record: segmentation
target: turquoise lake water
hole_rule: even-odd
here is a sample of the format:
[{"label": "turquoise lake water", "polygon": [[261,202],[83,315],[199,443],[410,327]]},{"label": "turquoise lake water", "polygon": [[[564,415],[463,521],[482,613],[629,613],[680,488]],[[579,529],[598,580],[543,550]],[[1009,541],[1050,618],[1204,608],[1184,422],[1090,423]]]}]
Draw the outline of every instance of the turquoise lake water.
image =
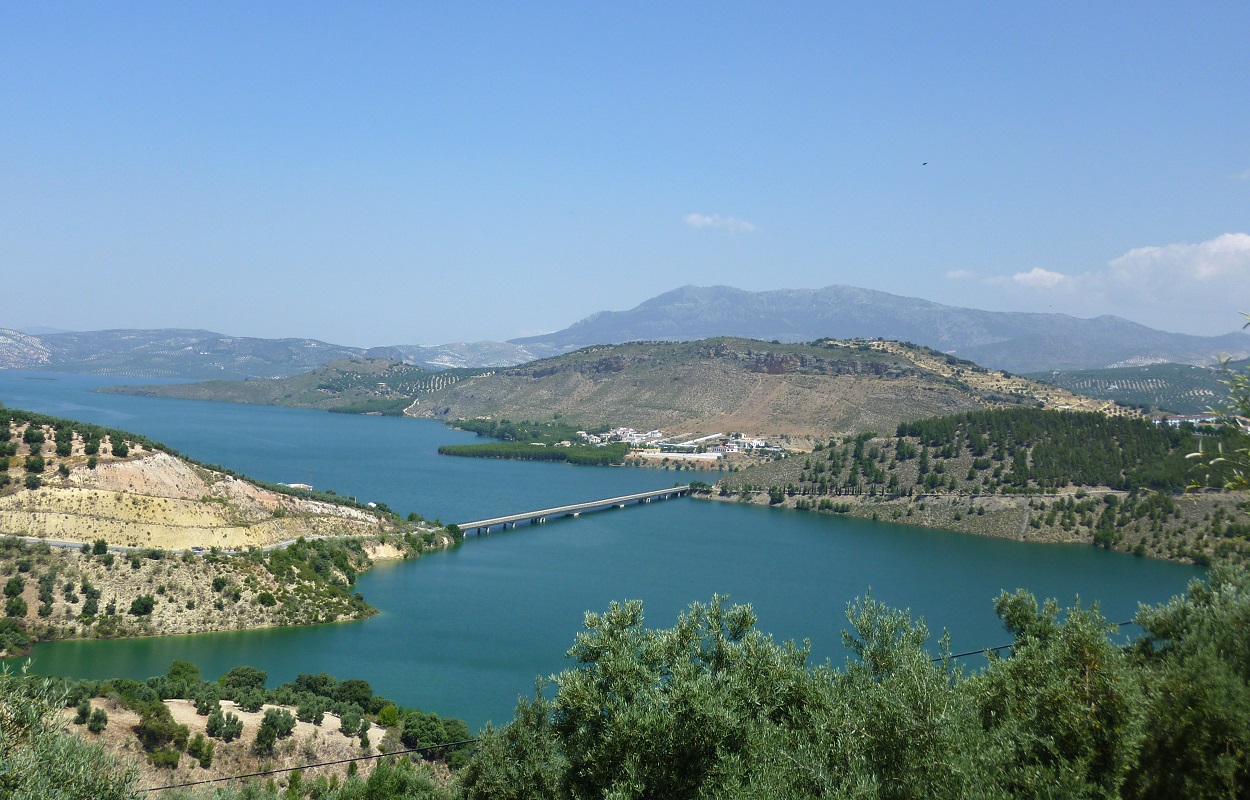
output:
[{"label": "turquoise lake water", "polygon": [[[1080,545],[1025,544],[893,524],[682,498],[468,538],[462,546],[413,561],[379,566],[359,579],[358,588],[382,613],[365,621],[335,625],[111,642],[49,642],[34,649],[37,672],[88,677],[159,675],[174,658],[194,661],[211,677],[244,662],[269,671],[271,686],[307,671],[368,679],[376,690],[404,704],[463,718],[472,726],[509,719],[518,694],[531,693],[535,677],[559,671],[586,610],[602,610],[611,600],[642,599],[651,625],[669,626],[683,607],[719,593],[754,606],[762,628],[780,639],[810,639],[814,661],[844,659],[840,638],[846,603],[870,590],[875,598],[925,617],[935,637],[948,628],[956,651],[993,646],[1009,640],[991,609],[995,595],[1021,587],[1065,604],[1098,602],[1112,621],[1129,620],[1140,602],[1161,603],[1203,572],[1194,567],[1136,558]],[[122,428],[160,440],[188,455],[273,482],[302,482],[450,522],[672,486],[692,476],[684,472],[455,458],[436,455],[437,445],[477,439],[432,421],[343,415],[305,410],[96,394],[89,389],[124,381],[109,378],[0,371],[0,403]]]}]

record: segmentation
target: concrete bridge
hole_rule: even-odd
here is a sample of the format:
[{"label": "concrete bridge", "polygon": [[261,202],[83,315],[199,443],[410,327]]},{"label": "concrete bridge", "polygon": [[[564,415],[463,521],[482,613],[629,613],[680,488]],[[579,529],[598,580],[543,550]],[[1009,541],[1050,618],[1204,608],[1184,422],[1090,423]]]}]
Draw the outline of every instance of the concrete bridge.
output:
[{"label": "concrete bridge", "polygon": [[640,504],[679,497],[689,494],[690,485],[683,485],[665,489],[657,490],[550,508],[510,515],[459,523],[458,527],[465,534],[472,532],[479,534],[488,533],[492,527],[498,526],[502,529],[514,528],[518,523],[541,524],[554,517],[576,517],[585,512],[601,511],[613,508],[622,508],[631,503]]}]

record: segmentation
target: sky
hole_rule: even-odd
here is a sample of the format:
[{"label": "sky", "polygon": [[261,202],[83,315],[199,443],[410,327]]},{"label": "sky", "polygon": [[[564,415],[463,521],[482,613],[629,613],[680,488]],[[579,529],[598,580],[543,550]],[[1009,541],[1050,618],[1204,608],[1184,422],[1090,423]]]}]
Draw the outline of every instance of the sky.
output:
[{"label": "sky", "polygon": [[557,330],[599,310],[623,310],[680,285],[728,285],[755,291],[846,284],[974,308],[1119,315],[1163,330],[1215,335],[1240,328],[1250,300],[1250,11],[1248,3],[501,3],[155,2],[35,3],[0,0],[0,278],[7,301],[0,327],[102,328],[203,328],[240,336],[308,337],[357,346],[499,340]]}]

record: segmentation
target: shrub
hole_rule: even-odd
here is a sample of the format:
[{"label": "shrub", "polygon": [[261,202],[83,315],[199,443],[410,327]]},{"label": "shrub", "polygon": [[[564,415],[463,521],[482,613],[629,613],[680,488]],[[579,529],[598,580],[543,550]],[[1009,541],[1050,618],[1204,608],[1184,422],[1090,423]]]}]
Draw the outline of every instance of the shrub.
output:
[{"label": "shrub", "polygon": [[180,759],[180,752],[172,748],[164,748],[154,751],[150,755],[150,761],[154,766],[172,769],[176,768]]},{"label": "shrub", "polygon": [[253,745],[256,752],[260,754],[272,754],[277,738],[276,730],[270,726],[262,725],[258,730]]},{"label": "shrub", "polygon": [[73,723],[82,725],[87,723],[90,717],[91,711],[91,707],[90,702],[87,698],[83,698],[76,708],[76,716]]},{"label": "shrub", "polygon": [[383,727],[388,728],[392,728],[398,725],[400,717],[398,708],[393,704],[388,704],[381,709],[377,715],[378,724]]},{"label": "shrub", "polygon": [[155,603],[155,599],[150,595],[141,595],[133,600],[128,613],[135,616],[143,616],[151,614],[154,609]]},{"label": "shrub", "polygon": [[98,734],[104,731],[108,722],[108,716],[104,709],[98,708],[92,712],[87,724],[88,730],[93,733]]},{"label": "shrub", "polygon": [[295,719],[287,710],[270,708],[266,711],[254,743],[254,747],[257,752],[263,754],[269,754],[273,752],[274,745],[279,738],[285,738],[293,732],[295,724]]},{"label": "shrub", "polygon": [[273,594],[267,591],[263,591],[257,597],[257,602],[261,605],[267,607],[274,607],[277,603],[276,599]]},{"label": "shrub", "polygon": [[295,717],[288,711],[284,709],[271,708],[266,710],[262,722],[262,727],[268,725],[272,726],[276,731],[278,738],[284,738],[291,735],[294,730],[296,722]]},{"label": "shrub", "polygon": [[310,697],[299,703],[296,713],[296,718],[300,721],[307,722],[311,722],[316,725],[320,726],[324,720],[324,708],[319,699]]},{"label": "shrub", "polygon": [[215,690],[207,689],[198,693],[194,700],[195,704],[196,713],[201,716],[206,716],[219,707],[219,698]]},{"label": "shrub", "polygon": [[218,678],[217,681],[233,699],[237,699],[238,692],[250,689],[263,689],[267,678],[267,673],[254,667],[244,665],[233,668]]},{"label": "shrub", "polygon": [[236,697],[236,701],[242,710],[254,713],[260,711],[265,701],[265,692],[260,689],[250,689],[241,693]]},{"label": "shrub", "polygon": [[34,490],[40,488],[42,484],[42,479],[38,474],[28,473],[25,478],[24,483],[25,487],[30,490]]},{"label": "shrub", "polygon": [[350,737],[356,735],[360,729],[361,718],[359,714],[350,711],[342,714],[340,721],[340,731],[346,736]]},{"label": "shrub", "polygon": [[209,715],[206,725],[206,731],[209,736],[227,742],[232,741],[240,736],[242,732],[242,722],[235,713],[229,712],[223,714],[219,707]]},{"label": "shrub", "polygon": [[25,600],[20,597],[10,597],[6,603],[5,607],[6,615],[10,617],[14,617],[18,618],[27,616],[28,606]]},{"label": "shrub", "polygon": [[188,745],[187,750],[188,755],[198,760],[201,767],[206,769],[211,767],[215,748],[215,743],[210,739],[208,739],[202,734],[197,733]]},{"label": "shrub", "polygon": [[178,749],[185,748],[189,735],[188,726],[176,724],[167,706],[158,700],[144,700],[135,704],[134,708],[141,718],[139,724],[135,729],[138,739],[146,751],[154,752],[172,743]]}]

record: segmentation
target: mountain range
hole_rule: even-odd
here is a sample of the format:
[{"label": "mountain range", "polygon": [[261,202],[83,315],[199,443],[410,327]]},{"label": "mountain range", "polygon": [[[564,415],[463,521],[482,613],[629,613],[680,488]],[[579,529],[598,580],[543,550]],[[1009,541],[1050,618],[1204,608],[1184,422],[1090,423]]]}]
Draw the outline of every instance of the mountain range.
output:
[{"label": "mountain range", "polygon": [[722,286],[685,286],[653,298],[627,311],[600,311],[558,332],[504,341],[357,348],[300,338],[274,339],[235,337],[204,330],[162,329],[30,334],[0,328],[0,368],[177,378],[238,380],[243,378],[292,376],[343,358],[384,358],[432,369],[499,367],[511,366],[589,346],[640,341],[689,341],[721,335],[792,343],[832,338],[876,337],[912,342],[990,367],[1020,373],[1171,363],[1212,365],[1222,357],[1250,357],[1250,337],[1240,332],[1211,337],[1165,332],[1111,315],[1087,319],[1052,313],[995,312],[957,307],[850,286],[836,285],[823,288],[753,292]]},{"label": "mountain range", "polygon": [[205,380],[287,377],[302,374],[335,360],[358,358],[385,358],[434,369],[518,364],[539,357],[523,347],[500,342],[458,343],[435,346],[412,345],[364,349],[302,338],[270,339],[232,336],[205,330],[167,329],[143,330],[114,330],[33,335],[9,329],[0,329],[0,369],[19,369],[106,375],[128,375]]},{"label": "mountain range", "polygon": [[1098,368],[1168,362],[1209,365],[1222,356],[1240,358],[1250,354],[1250,337],[1239,332],[1213,337],[1164,332],[1111,315],[1085,319],[1054,313],[995,312],[957,307],[850,286],[836,285],[823,288],[753,292],[722,286],[705,287],[687,286],[659,295],[628,311],[596,313],[556,333],[510,340],[514,344],[538,351],[554,350],[560,352],[589,345],[648,340],[693,340],[717,335],[792,342],[831,338],[875,337],[908,341],[958,356],[985,366],[1015,372]]}]

